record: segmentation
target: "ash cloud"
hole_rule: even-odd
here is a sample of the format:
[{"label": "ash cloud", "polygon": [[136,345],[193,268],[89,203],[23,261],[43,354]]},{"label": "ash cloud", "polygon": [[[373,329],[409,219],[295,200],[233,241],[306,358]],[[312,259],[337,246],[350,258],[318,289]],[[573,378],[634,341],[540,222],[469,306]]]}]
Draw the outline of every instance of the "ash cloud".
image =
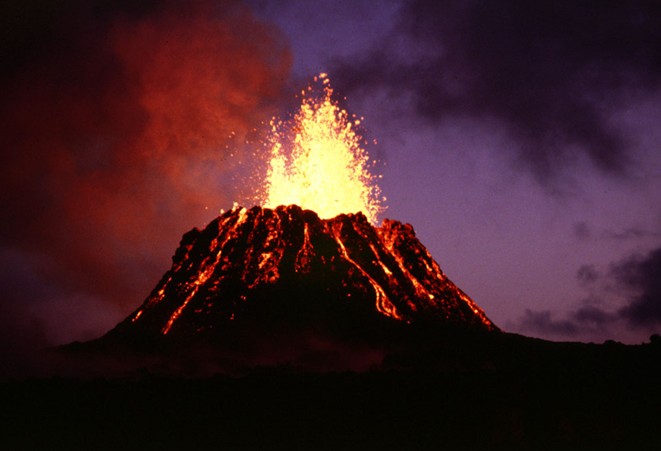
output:
[{"label": "ash cloud", "polygon": [[548,182],[583,158],[604,173],[625,176],[633,158],[627,153],[628,140],[625,132],[608,121],[607,112],[623,101],[655,91],[661,79],[661,3],[648,1],[562,2],[547,0],[528,2],[512,0],[495,2],[410,0],[403,2],[398,26],[393,31],[396,36],[368,53],[337,62],[336,83],[343,92],[356,95],[366,91],[384,89],[401,102],[410,101],[415,117],[433,124],[464,117],[496,121],[516,140],[514,160],[530,171],[541,182]]},{"label": "ash cloud", "polygon": [[[90,335],[91,331],[70,330],[68,335],[60,329],[88,320],[62,311],[66,299],[77,299],[121,316],[141,302],[169,264],[169,259],[184,231],[206,223],[241,194],[231,187],[230,176],[238,157],[249,158],[244,141],[257,138],[255,129],[272,116],[289,73],[290,57],[286,42],[277,30],[255,19],[247,8],[234,1],[79,1],[63,2],[2,2],[0,36],[2,99],[0,103],[0,133],[3,143],[0,188],[1,309],[12,314],[2,316],[0,327],[5,342],[29,341],[36,332],[39,345]],[[94,319],[110,327],[120,318]]]}]

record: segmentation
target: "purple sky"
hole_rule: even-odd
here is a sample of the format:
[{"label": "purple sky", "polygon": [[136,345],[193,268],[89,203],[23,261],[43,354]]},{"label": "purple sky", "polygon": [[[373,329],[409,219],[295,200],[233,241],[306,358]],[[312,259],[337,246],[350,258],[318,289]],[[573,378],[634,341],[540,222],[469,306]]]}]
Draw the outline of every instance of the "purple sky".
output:
[{"label": "purple sky", "polygon": [[249,182],[240,178],[271,116],[293,110],[293,94],[319,72],[327,72],[349,111],[363,117],[368,138],[379,140],[367,150],[380,159],[389,217],[410,223],[449,277],[473,298],[496,324],[508,331],[559,340],[642,342],[661,330],[661,58],[661,3],[646,1],[613,2],[321,1],[180,2],[79,0],[62,7],[41,2],[11,1],[3,3],[0,129],[5,144],[0,179],[1,351],[22,343],[29,346],[95,338],[136,309],[166,270],[181,235],[194,226],[201,227],[249,191]]}]

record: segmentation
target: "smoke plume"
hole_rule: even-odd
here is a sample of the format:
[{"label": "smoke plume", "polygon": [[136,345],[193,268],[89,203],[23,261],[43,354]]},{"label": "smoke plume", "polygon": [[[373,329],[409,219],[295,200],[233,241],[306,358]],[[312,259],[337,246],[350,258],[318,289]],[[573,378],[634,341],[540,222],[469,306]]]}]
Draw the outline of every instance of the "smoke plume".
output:
[{"label": "smoke plume", "polygon": [[[261,122],[269,119],[288,75],[290,58],[286,43],[277,30],[255,19],[247,8],[234,1],[79,1],[61,2],[2,2],[1,77],[3,96],[0,105],[0,133],[3,143],[3,160],[0,169],[0,282],[4,289],[0,307],[12,314],[1,321],[13,321],[12,330],[40,337],[39,344],[91,338],[109,328],[147,295],[155,280],[169,265],[169,258],[183,231],[212,220],[220,208],[227,208],[243,188],[232,186],[230,177],[238,162],[250,157],[245,142],[256,138]],[[16,335],[3,340],[21,340]]]},{"label": "smoke plume", "polygon": [[620,176],[626,174],[632,162],[626,130],[614,124],[608,114],[624,102],[655,94],[661,80],[661,60],[658,49],[661,44],[661,9],[658,2],[643,1],[543,1],[527,2],[513,0],[490,2],[455,0],[410,0],[403,3],[393,35],[368,52],[337,62],[335,73],[341,91],[356,97],[361,93],[384,89],[392,103],[406,106],[400,117],[412,115],[422,122],[437,127],[444,122],[469,119],[495,124],[513,140],[512,153],[506,155],[541,182],[547,183],[565,170],[585,161],[603,173]]}]

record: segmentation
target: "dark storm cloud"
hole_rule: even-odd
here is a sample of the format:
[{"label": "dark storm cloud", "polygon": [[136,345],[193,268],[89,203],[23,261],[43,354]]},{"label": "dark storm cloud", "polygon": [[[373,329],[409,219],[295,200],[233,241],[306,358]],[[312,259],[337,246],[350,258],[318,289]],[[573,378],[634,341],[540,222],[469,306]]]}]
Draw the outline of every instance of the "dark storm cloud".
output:
[{"label": "dark storm cloud", "polygon": [[467,116],[498,121],[518,142],[516,159],[543,181],[582,158],[586,158],[600,170],[616,174],[624,173],[629,163],[625,135],[606,120],[605,112],[633,94],[646,93],[658,88],[661,74],[661,3],[656,1],[560,1],[544,0],[532,2],[512,0],[493,2],[454,0],[412,0],[403,3],[401,19],[392,41],[383,43],[369,54],[351,58],[338,64],[336,79],[343,92],[361,92],[385,88],[399,101],[410,98],[416,115],[433,123],[459,116]]},{"label": "dark storm cloud", "polygon": [[661,248],[656,248],[646,254],[634,254],[616,263],[611,264],[609,269],[602,275],[592,266],[584,266],[580,268],[577,275],[579,278],[594,284],[601,282],[604,290],[615,290],[623,296],[624,306],[613,313],[604,313],[604,317],[616,317],[627,322],[631,328],[635,328],[661,325]]},{"label": "dark storm cloud", "polygon": [[[140,302],[165,269],[183,231],[210,221],[218,210],[231,204],[226,172],[235,166],[229,152],[240,153],[242,144],[259,124],[270,117],[288,75],[290,57],[286,44],[277,30],[256,20],[248,9],[233,1],[130,1],[83,0],[62,2],[24,1],[2,2],[0,36],[2,98],[0,102],[0,136],[2,140],[2,163],[0,167],[0,236],[2,297],[0,301],[14,318],[38,321],[56,329],[60,306],[52,300],[74,297],[128,309]],[[16,284],[15,275],[30,276],[26,284]],[[18,260],[24,268],[19,272],[10,269]],[[3,314],[0,330],[8,319]]]},{"label": "dark storm cloud", "polygon": [[598,328],[603,327],[611,323],[617,319],[615,315],[606,311],[601,308],[594,305],[589,305],[587,304],[574,311],[569,316],[570,320],[571,320],[578,324],[594,328]]},{"label": "dark storm cloud", "polygon": [[593,284],[599,279],[600,275],[598,271],[594,265],[582,265],[577,272],[577,278],[581,284],[588,285]]},{"label": "dark storm cloud", "polygon": [[623,306],[617,309],[607,310],[600,307],[594,299],[587,299],[581,302],[579,308],[571,311],[559,319],[555,319],[549,310],[538,311],[526,310],[524,315],[513,328],[526,332],[549,334],[564,337],[575,337],[586,332],[599,331],[604,332],[615,323],[626,323],[630,329],[637,329],[661,326],[661,248],[657,248],[644,255],[636,254],[610,265],[609,269],[602,272],[593,265],[582,265],[577,272],[577,278],[581,284],[592,289],[596,294],[615,291],[621,297]]},{"label": "dark storm cloud", "polygon": [[526,308],[524,315],[515,327],[523,332],[532,332],[540,334],[548,334],[566,336],[573,336],[579,331],[578,326],[573,322],[569,320],[557,320],[552,318],[552,314],[549,310],[535,311]]},{"label": "dark storm cloud", "polygon": [[643,256],[633,256],[613,267],[611,273],[619,282],[631,292],[628,304],[618,312],[633,326],[661,325],[661,247]]},{"label": "dark storm cloud", "polygon": [[598,332],[602,333],[617,319],[616,315],[608,312],[596,306],[586,303],[576,310],[572,311],[560,319],[553,318],[552,312],[548,310],[542,310],[538,311],[526,309],[523,317],[519,319],[518,323],[515,327],[524,332],[539,334],[549,335],[568,338],[577,337],[582,334]]}]

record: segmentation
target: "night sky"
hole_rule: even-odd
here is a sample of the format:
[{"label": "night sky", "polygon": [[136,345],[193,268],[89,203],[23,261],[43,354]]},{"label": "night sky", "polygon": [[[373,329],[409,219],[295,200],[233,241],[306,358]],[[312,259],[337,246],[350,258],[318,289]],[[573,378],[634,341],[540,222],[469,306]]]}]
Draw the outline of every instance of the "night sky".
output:
[{"label": "night sky", "polygon": [[344,108],[362,117],[370,154],[379,159],[388,218],[409,222],[448,276],[477,302],[502,330],[557,340],[644,342],[661,326],[661,1],[247,1],[129,1],[73,0],[62,2],[10,0],[0,6],[0,81],[0,136],[3,142],[0,175],[0,353],[98,337],[139,306],[166,270],[183,232],[206,224],[236,200],[248,208],[255,181],[246,175],[258,168],[270,117],[295,112],[295,94],[319,72],[327,72]]}]

